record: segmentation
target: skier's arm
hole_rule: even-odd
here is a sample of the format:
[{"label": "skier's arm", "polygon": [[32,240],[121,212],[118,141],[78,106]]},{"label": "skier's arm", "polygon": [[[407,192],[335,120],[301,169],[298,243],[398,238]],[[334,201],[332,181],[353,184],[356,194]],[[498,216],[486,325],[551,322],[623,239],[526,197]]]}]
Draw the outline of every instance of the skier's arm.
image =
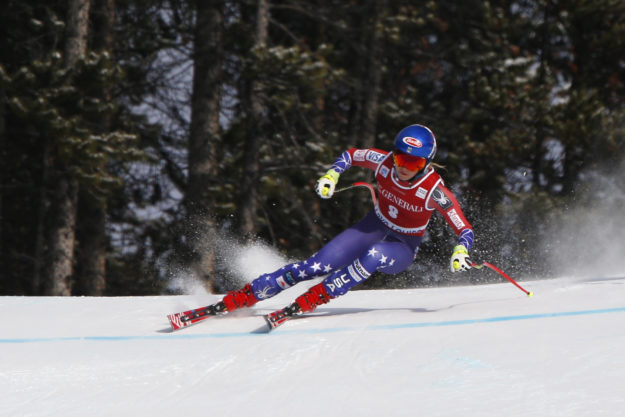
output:
[{"label": "skier's arm", "polygon": [[336,159],[331,168],[340,174],[341,174],[353,165],[366,168],[373,170],[376,170],[378,166],[389,152],[373,148],[367,149],[350,148],[342,153],[340,157]]},{"label": "skier's arm", "polygon": [[375,170],[379,164],[384,158],[388,152],[377,149],[364,149],[350,148],[342,153],[335,161],[332,166],[316,183],[315,190],[319,196],[325,199],[332,197],[340,176],[344,172],[353,165]]},{"label": "skier's arm", "polygon": [[441,182],[433,192],[429,202],[430,207],[434,208],[441,213],[446,221],[458,236],[459,240],[453,251],[450,261],[450,268],[452,272],[467,270],[472,267],[472,263],[467,252],[473,247],[474,236],[473,229],[464,214],[455,196]]}]

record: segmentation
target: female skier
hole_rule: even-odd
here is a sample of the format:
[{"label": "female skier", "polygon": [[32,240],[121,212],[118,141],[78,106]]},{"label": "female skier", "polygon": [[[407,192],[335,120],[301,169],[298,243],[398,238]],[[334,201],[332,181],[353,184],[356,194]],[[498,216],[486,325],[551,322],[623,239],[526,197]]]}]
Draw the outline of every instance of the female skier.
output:
[{"label": "female skier", "polygon": [[215,314],[222,314],[244,307],[249,307],[282,291],[302,281],[325,275],[327,277],[300,296],[284,310],[288,316],[313,311],[316,307],[344,294],[377,271],[393,275],[406,270],[415,258],[430,218],[434,211],[440,212],[459,238],[458,243],[453,250],[449,266],[452,272],[469,270],[472,266],[468,253],[472,246],[474,238],[472,227],[466,219],[454,195],[445,187],[441,178],[432,165],[436,150],[435,136],[427,127],[416,124],[402,129],[395,138],[393,150],[389,152],[377,149],[350,149],[342,153],[329,170],[317,182],[315,190],[321,198],[328,199],[333,195],[340,174],[354,165],[375,171],[378,198],[375,206],[364,218],[335,237],[306,261],[289,264],[276,271],[262,275],[246,285],[242,289],[228,293],[222,300],[213,306]]}]

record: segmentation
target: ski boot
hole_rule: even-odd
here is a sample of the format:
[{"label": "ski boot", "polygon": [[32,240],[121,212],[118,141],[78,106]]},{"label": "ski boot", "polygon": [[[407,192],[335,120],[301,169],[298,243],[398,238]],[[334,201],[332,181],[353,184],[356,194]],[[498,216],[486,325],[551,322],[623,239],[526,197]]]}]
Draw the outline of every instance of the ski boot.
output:
[{"label": "ski boot", "polygon": [[223,315],[240,308],[247,307],[251,307],[259,301],[254,297],[250,282],[242,288],[238,290],[229,292],[222,300],[214,304],[205,307],[205,314],[214,316]]},{"label": "ski boot", "polygon": [[214,305],[216,314],[225,314],[240,308],[246,307],[250,307],[256,304],[258,300],[253,293],[251,283],[248,283],[242,288],[236,291],[229,292],[221,301]]},{"label": "ski boot", "polygon": [[276,311],[265,316],[268,325],[270,330],[277,327],[294,316],[314,311],[317,306],[328,303],[331,299],[331,298],[322,282],[310,288],[306,293],[305,293],[298,297],[295,302],[284,308]]}]

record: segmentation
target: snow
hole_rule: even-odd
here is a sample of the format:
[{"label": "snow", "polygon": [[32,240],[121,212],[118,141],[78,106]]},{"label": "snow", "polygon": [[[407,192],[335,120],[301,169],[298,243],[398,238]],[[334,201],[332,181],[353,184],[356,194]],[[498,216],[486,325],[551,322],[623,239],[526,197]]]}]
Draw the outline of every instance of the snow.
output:
[{"label": "snow", "polygon": [[259,416],[543,416],[622,416],[625,405],[623,378],[625,371],[625,277],[595,279],[566,278],[520,282],[535,294],[531,299],[508,282],[478,286],[401,290],[353,291],[321,307],[313,314],[292,320],[270,334],[252,333],[264,323],[261,315],[285,305],[307,288],[302,284],[256,306],[173,333],[168,330],[166,314],[211,303],[219,297],[208,294],[177,296],[102,298],[76,297],[0,297],[0,312],[5,319],[0,344],[0,393],[0,416]]}]

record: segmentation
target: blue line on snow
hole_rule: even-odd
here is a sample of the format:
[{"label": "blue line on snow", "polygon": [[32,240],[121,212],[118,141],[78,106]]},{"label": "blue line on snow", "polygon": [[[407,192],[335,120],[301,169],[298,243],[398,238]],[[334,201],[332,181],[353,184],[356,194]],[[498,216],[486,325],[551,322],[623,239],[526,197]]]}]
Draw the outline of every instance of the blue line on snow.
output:
[{"label": "blue line on snow", "polygon": [[[92,341],[102,342],[113,341],[154,340],[171,340],[217,338],[256,337],[263,336],[263,334],[244,332],[232,332],[230,333],[209,333],[205,334],[185,333],[154,335],[103,336],[46,337],[0,339],[0,344],[40,343],[45,342]],[[625,312],[625,307],[602,309],[521,315],[511,316],[501,316],[485,318],[431,322],[409,323],[367,326],[365,330],[392,330],[414,328],[452,326],[486,323],[527,320],[550,318]],[[355,327],[331,327],[327,328],[289,330],[285,329],[277,330],[275,334],[306,334],[333,333],[359,330],[363,330]]]}]

